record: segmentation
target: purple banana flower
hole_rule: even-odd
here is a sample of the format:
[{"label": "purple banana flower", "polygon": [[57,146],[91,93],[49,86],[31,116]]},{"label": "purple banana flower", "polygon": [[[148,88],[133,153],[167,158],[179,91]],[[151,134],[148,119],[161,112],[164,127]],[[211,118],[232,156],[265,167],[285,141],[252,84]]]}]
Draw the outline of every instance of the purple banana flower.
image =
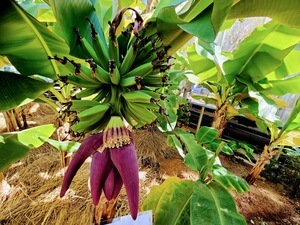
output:
[{"label": "purple banana flower", "polygon": [[90,176],[90,187],[93,204],[97,205],[99,202],[102,190],[108,200],[115,199],[118,195],[124,182],[125,189],[128,197],[129,206],[132,218],[135,220],[138,212],[139,187],[138,164],[132,134],[123,124],[121,117],[113,116],[104,131],[91,136],[83,141],[77,152],[75,153],[65,174],[60,194],[62,198],[68,189],[75,175],[80,167],[89,156],[92,156]]}]

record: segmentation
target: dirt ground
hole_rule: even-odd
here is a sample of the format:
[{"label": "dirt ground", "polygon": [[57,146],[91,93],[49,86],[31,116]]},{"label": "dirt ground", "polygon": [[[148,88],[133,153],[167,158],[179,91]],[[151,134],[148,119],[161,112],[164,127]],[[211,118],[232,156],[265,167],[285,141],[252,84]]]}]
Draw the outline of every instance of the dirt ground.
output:
[{"label": "dirt ground", "polygon": [[[35,199],[41,199],[48,204],[42,207],[46,213],[50,206],[58,216],[62,201],[56,206],[53,202],[57,197],[62,175],[60,168],[59,154],[53,150],[49,151],[50,146],[45,145],[39,151],[34,151],[27,157],[3,172],[6,183],[2,183],[2,191],[0,186],[0,225],[16,224],[60,224],[49,222],[51,219],[50,215],[38,215],[33,211],[38,209],[32,207],[31,211],[27,210],[29,202],[35,202]],[[300,199],[291,199],[286,191],[279,185],[272,183],[265,179],[259,178],[254,185],[250,186],[250,192],[241,194],[232,193],[235,199],[239,212],[246,218],[248,225],[300,225]],[[145,198],[152,186],[158,184],[169,176],[177,176],[184,179],[197,179],[197,174],[186,167],[180,157],[176,154],[167,152],[172,151],[164,143],[164,135],[154,132],[149,136],[143,132],[136,132],[136,145],[139,151],[146,143],[147,154],[138,151],[140,164],[149,166],[141,168],[140,175],[141,195],[141,201]],[[82,170],[84,185],[74,187],[74,191],[78,188],[82,189],[80,193],[75,193],[75,196],[81,200],[69,204],[81,204],[77,210],[84,210],[80,216],[92,209],[90,201],[85,199],[87,196],[87,187],[86,182],[88,178],[89,161]],[[251,165],[247,163],[239,162],[228,157],[221,156],[221,161],[224,167],[241,177],[245,177],[251,169]],[[47,108],[41,107],[35,112],[31,112],[28,119],[31,124],[44,124],[50,122],[54,122],[55,118]],[[117,215],[127,214],[126,204],[117,203],[118,210]],[[39,178],[35,178],[35,174],[46,175],[51,178],[56,178],[51,181]],[[5,124],[2,116],[0,112],[0,133],[4,128]],[[161,148],[163,153],[154,154],[151,150],[151,145],[156,150]],[[40,216],[43,223],[29,222]],[[72,210],[69,205],[63,202],[65,210]],[[4,192],[6,185],[11,186],[8,194]],[[47,182],[53,182],[53,186],[46,189]],[[21,199],[14,199],[18,190],[21,194],[19,194]],[[37,196],[36,189],[46,192]],[[13,219],[19,217],[23,218],[20,223],[14,222],[19,220]],[[21,181],[22,176],[27,181]],[[24,174],[17,174],[20,170]],[[47,160],[47,157],[52,157],[56,155],[52,158]],[[145,138],[150,141],[144,142]],[[124,192],[121,192],[121,199]],[[75,184],[80,182],[75,180]],[[42,168],[47,166],[51,168]],[[15,210],[14,207],[20,207]],[[41,155],[43,159],[39,158]]]}]

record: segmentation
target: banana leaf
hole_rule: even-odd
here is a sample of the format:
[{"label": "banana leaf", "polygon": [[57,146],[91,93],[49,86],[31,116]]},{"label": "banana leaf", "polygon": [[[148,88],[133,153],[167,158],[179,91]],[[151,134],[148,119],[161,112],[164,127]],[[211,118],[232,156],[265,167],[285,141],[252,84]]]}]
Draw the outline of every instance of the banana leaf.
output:
[{"label": "banana leaf", "polygon": [[299,94],[300,92],[300,74],[296,75],[298,76],[292,76],[288,78],[280,80],[273,80],[269,81],[269,85],[270,83],[272,87],[261,92],[271,95],[281,96],[284,95],[288,93],[293,94]]},{"label": "banana leaf", "polygon": [[45,142],[40,139],[40,137],[47,138],[51,136],[55,129],[55,127],[51,124],[44,125],[35,127],[18,132],[13,132],[5,134],[5,133],[0,135],[0,171],[6,168],[13,163],[27,155],[31,149],[36,148],[40,146]]},{"label": "banana leaf", "polygon": [[229,225],[233,225],[237,224],[241,225],[245,225],[247,224],[245,220],[242,215],[238,213],[235,203],[233,198],[227,190],[216,182],[212,182],[207,185],[200,180],[197,180],[194,186],[194,191],[191,200],[190,204],[191,208],[191,225],[206,224]]},{"label": "banana leaf", "polygon": [[75,45],[77,37],[74,31],[75,27],[79,29],[80,35],[87,39],[90,44],[92,43],[91,34],[90,24],[88,23],[87,18],[92,22],[95,28],[101,39],[105,40],[102,28],[100,25],[97,14],[96,15],[96,10],[94,6],[91,1],[87,0],[79,0],[75,1],[63,0],[51,0],[50,4],[54,12],[55,17],[59,28],[60,28],[66,42],[70,48],[70,54],[80,58],[85,58],[81,50],[79,45]]},{"label": "banana leaf", "polygon": [[52,60],[48,60],[48,56],[52,56],[56,54],[60,55],[67,55],[69,51],[68,47],[64,41],[45,27],[38,21],[26,12],[15,2],[11,0],[4,0],[1,2],[0,15],[0,29],[1,33],[0,38],[0,55],[6,56],[14,67],[22,74],[27,75],[31,75],[36,74],[53,79],[53,80],[57,79],[56,75],[62,73],[62,67]]},{"label": "banana leaf", "polygon": [[300,30],[295,28],[291,28],[272,21],[262,26],[257,28],[245,39],[241,43],[238,48],[234,51],[232,60],[229,60],[224,63],[224,68],[226,75],[230,76],[241,75],[250,79],[254,82],[264,79],[266,75],[277,69],[281,64],[286,56],[291,52],[300,40]]},{"label": "banana leaf", "polygon": [[213,165],[212,170],[212,178],[221,184],[228,190],[234,190],[238,192],[239,193],[247,192],[249,191],[249,187],[246,181],[227,170],[222,166],[220,165]]},{"label": "banana leaf", "polygon": [[297,27],[300,28],[299,11],[300,5],[300,1],[290,0],[241,0],[239,1],[235,1],[236,4],[234,4],[229,13],[227,19],[243,18],[248,17],[269,17],[280,23],[293,27]]},{"label": "banana leaf", "polygon": [[14,73],[0,71],[0,96],[1,102],[0,107],[0,111],[4,111],[15,108],[15,107],[23,105],[35,99],[44,93],[48,89],[53,86],[53,83],[37,80],[26,76],[22,76]]},{"label": "banana leaf", "polygon": [[270,81],[275,80],[280,80],[284,78],[288,75],[291,75],[299,73],[300,69],[300,63],[295,63],[299,60],[300,56],[300,50],[293,50],[284,58],[283,62],[277,69],[266,76]]},{"label": "banana leaf", "polygon": [[143,210],[152,210],[154,217],[154,225],[162,225],[160,224],[168,225],[172,225],[189,224],[189,205],[191,196],[193,192],[193,188],[194,182],[185,180],[184,181],[177,177],[171,177],[166,180],[159,186],[156,186],[151,189],[151,191],[145,200],[142,207]]}]

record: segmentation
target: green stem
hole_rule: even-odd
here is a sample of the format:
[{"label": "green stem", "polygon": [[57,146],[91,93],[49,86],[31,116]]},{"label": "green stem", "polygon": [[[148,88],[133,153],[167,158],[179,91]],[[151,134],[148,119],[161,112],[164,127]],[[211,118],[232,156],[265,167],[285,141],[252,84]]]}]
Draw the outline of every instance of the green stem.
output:
[{"label": "green stem", "polygon": [[120,109],[119,104],[120,106],[118,92],[117,86],[116,86],[112,84],[111,87],[111,97],[109,102],[112,106],[112,114],[116,114],[119,115],[119,107]]},{"label": "green stem", "polygon": [[222,141],[219,145],[214,155],[209,162],[207,167],[202,176],[201,177],[202,180],[204,181],[208,175],[208,174],[211,170],[213,165],[214,165],[216,159],[222,150],[222,149],[225,144],[226,143]]}]

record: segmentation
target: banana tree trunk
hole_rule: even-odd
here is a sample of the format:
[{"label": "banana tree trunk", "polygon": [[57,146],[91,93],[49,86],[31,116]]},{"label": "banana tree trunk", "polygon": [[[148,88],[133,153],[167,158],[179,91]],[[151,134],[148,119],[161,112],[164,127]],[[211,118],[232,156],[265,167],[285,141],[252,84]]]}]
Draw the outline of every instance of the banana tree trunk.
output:
[{"label": "banana tree trunk", "polygon": [[227,102],[220,106],[222,107],[217,107],[215,112],[214,115],[212,126],[214,128],[218,130],[218,134],[217,136],[219,139],[222,135],[225,128],[227,124],[228,120],[226,116],[227,112]]},{"label": "banana tree trunk", "polygon": [[249,174],[247,176],[245,179],[248,183],[249,184],[253,184],[256,180],[264,168],[265,166],[269,161],[271,159],[277,154],[278,150],[276,150],[266,145],[262,153],[259,157],[256,163]]},{"label": "banana tree trunk", "polygon": [[28,128],[28,126],[26,118],[26,111],[24,107],[22,106],[14,109],[3,112],[4,118],[5,118],[6,128],[7,132],[11,132],[20,130]]}]

